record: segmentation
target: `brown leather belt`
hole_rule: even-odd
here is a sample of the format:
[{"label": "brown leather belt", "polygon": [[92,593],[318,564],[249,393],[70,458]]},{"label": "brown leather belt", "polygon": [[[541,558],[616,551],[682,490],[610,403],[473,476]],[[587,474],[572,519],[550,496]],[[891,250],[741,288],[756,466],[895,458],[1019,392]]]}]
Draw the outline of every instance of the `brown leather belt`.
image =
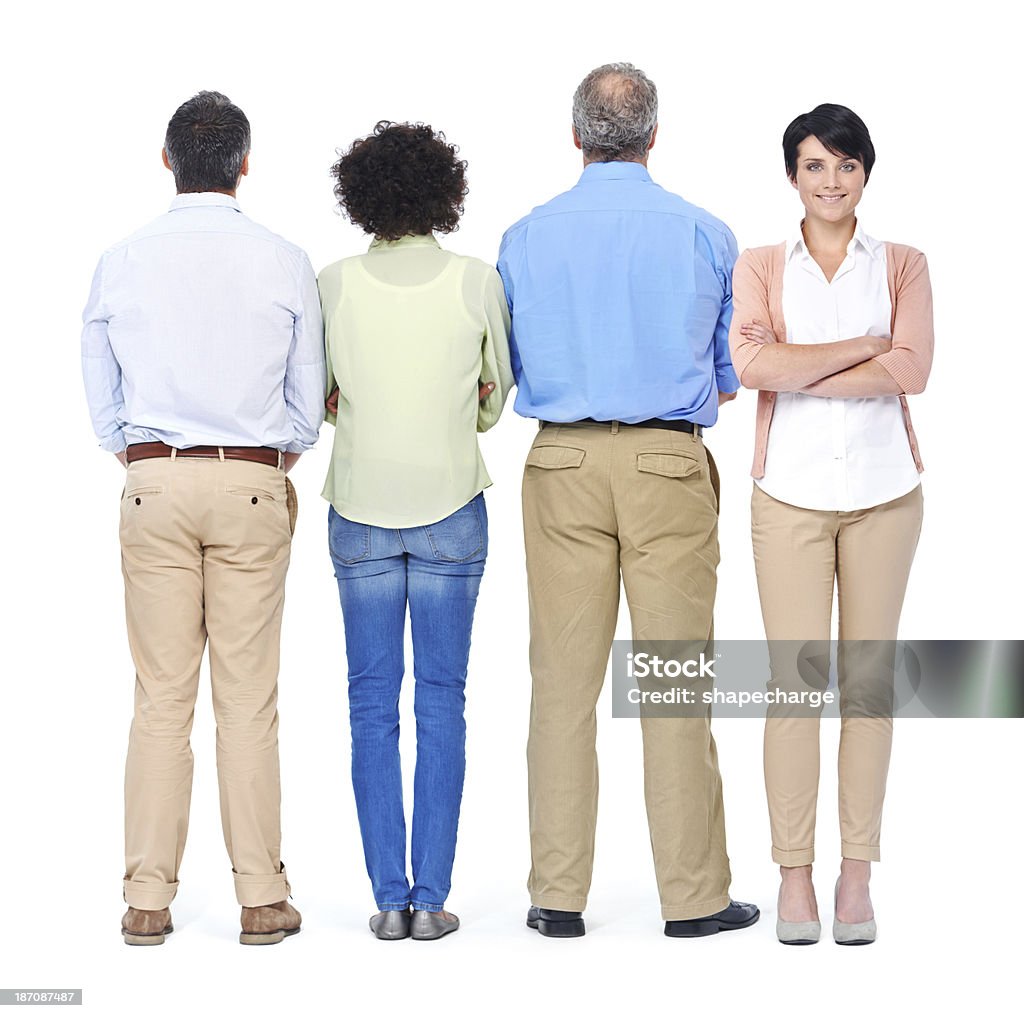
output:
[{"label": "brown leather belt", "polygon": [[172,452],[179,457],[221,458],[222,453],[224,459],[251,461],[275,467],[279,466],[281,457],[277,449],[266,447],[233,447],[199,446],[175,450],[170,445],[157,441],[131,444],[127,446],[126,453],[127,462],[131,463],[140,460],[171,456]]}]

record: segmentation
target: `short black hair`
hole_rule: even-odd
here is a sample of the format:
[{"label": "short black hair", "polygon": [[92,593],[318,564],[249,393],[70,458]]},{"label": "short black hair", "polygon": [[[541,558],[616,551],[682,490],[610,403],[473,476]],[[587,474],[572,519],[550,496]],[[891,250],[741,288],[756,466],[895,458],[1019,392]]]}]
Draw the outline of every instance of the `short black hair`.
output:
[{"label": "short black hair", "polygon": [[244,113],[220,92],[201,91],[181,105],[175,112],[168,124],[164,146],[175,180],[178,193],[193,193],[207,191],[233,191],[237,186],[243,162],[250,149],[251,139],[249,122]]},{"label": "short black hair", "polygon": [[784,158],[788,177],[792,180],[796,178],[798,146],[808,137],[813,135],[833,154],[857,159],[864,167],[866,181],[870,174],[875,161],[875,151],[867,127],[858,115],[848,108],[837,104],[825,103],[795,118],[785,130],[783,138]]},{"label": "short black hair", "polygon": [[466,179],[467,162],[457,158],[457,146],[447,143],[444,134],[423,123],[398,123],[382,120],[376,124],[371,135],[356,140],[333,166],[331,172],[335,180],[334,193],[341,209],[351,222],[381,240],[395,240],[410,234],[449,233],[457,229],[468,190]]}]

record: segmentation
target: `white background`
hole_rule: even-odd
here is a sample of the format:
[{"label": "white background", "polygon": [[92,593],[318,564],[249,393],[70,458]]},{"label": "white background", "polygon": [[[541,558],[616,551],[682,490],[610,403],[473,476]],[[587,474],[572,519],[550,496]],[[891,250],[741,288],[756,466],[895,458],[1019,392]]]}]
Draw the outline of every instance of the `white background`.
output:
[{"label": "white background", "polygon": [[[927,392],[910,401],[925,461],[925,524],[902,621],[906,639],[1020,636],[1020,180],[1019,56],[1001,4],[835,3],[750,4],[548,3],[226,4],[55,3],[5,14],[2,145],[6,330],[4,648],[0,795],[0,987],[84,986],[87,1010],[98,1015],[176,1014],[204,1003],[256,1015],[483,1008],[500,1015],[558,1009],[782,1014],[891,1012],[901,1005],[1007,1009],[1019,951],[1022,732],[1018,721],[898,721],[884,828],[884,857],[872,881],[880,938],[871,949],[841,951],[828,936],[838,852],[834,770],[835,726],[824,727],[816,877],[825,935],[819,946],[795,952],[774,941],[776,870],[770,859],[757,721],[718,723],[735,897],[760,903],[764,918],[753,930],[691,942],[662,937],[642,796],[639,727],[601,707],[602,812],[586,939],[557,943],[528,932],[525,742],[529,696],[526,601],[518,485],[533,426],[510,412],[485,439],[492,548],[477,614],[468,690],[469,765],[451,907],[462,916],[462,931],[435,944],[375,942],[365,925],[373,908],[350,791],[342,623],[326,542],[326,504],[319,498],[332,430],[292,473],[303,503],[288,583],[280,694],[284,854],[305,929],[275,949],[244,949],[219,825],[209,690],[204,676],[193,739],[196,771],[190,838],[173,912],[176,931],[160,950],[131,950],[121,942],[122,776],[134,676],[124,633],[116,517],[122,469],[94,443],[82,391],[78,343],[81,311],[99,252],[167,208],[174,186],[159,160],[164,127],[175,106],[201,87],[224,91],[246,111],[254,127],[251,170],[238,195],[247,214],[306,248],[316,268],[365,248],[366,238],[335,214],[328,170],[336,151],[383,119],[426,121],[445,131],[469,161],[470,199],[452,249],[493,261],[505,227],[577,179],[581,162],[568,137],[571,93],[589,68],[610,60],[632,60],[658,83],[662,125],[649,167],[655,179],[727,221],[743,247],[780,241],[794,229],[802,210],[783,173],[780,137],[790,118],[825,100],[851,105],[869,124],[879,158],[859,212],[868,233],[925,250],[935,291],[936,361]],[[715,632],[724,639],[761,636],[749,540],[749,471],[755,398],[744,392],[708,437],[723,476],[722,561]],[[416,384],[395,364],[395,389]],[[402,742],[411,764],[411,723]]]}]

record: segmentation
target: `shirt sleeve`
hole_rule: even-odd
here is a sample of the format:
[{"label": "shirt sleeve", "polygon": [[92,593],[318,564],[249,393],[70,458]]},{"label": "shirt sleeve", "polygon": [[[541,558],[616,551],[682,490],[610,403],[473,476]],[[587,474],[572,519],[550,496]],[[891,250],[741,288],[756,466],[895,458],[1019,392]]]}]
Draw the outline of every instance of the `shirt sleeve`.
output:
[{"label": "shirt sleeve", "polygon": [[[324,333],[325,368],[326,378],[324,400],[330,395],[338,384],[334,372],[331,356],[331,322],[332,310],[337,304],[339,296],[339,287],[336,273],[323,270],[317,278]],[[332,425],[337,425],[337,415],[325,408],[325,420]]]},{"label": "shirt sleeve", "polygon": [[103,297],[105,255],[99,262],[94,275],[90,294],[83,313],[83,329],[81,341],[82,367],[86,395],[93,427],[101,448],[112,453],[122,452],[127,444],[124,434],[122,379],[121,369],[110,344],[108,330],[110,316]]},{"label": "shirt sleeve", "polygon": [[286,365],[284,384],[284,394],[288,415],[293,427],[294,440],[286,447],[285,452],[300,453],[312,448],[317,439],[319,428],[324,418],[324,390],[326,382],[323,322],[316,278],[308,258],[303,253],[299,265],[299,292],[298,307],[294,316],[293,337]]},{"label": "shirt sleeve", "polygon": [[479,405],[477,431],[482,432],[487,431],[497,422],[514,382],[510,361],[509,336],[511,329],[511,319],[501,278],[495,270],[487,267],[485,274],[482,303],[485,326],[482,348],[481,382],[495,382],[495,388]]},{"label": "shirt sleeve", "polygon": [[511,326],[508,333],[509,361],[515,384],[519,383],[522,372],[522,366],[515,335],[514,304],[514,278],[510,260],[512,244],[507,233],[502,239],[497,268],[503,286],[507,310],[511,318]]},{"label": "shirt sleeve", "polygon": [[745,337],[740,331],[741,325],[755,320],[767,326],[771,325],[767,280],[758,269],[756,258],[748,249],[740,255],[734,267],[732,285],[733,316],[729,332],[729,342],[734,369],[741,378],[750,363],[763,347],[760,342]]},{"label": "shirt sleeve", "polygon": [[931,369],[934,343],[932,293],[926,258],[920,251],[910,251],[896,278],[891,351],[874,358],[893,378],[905,394],[917,394],[924,391]]},{"label": "shirt sleeve", "polygon": [[714,333],[714,347],[716,386],[719,391],[726,393],[736,392],[741,386],[733,366],[729,345],[729,332],[734,310],[733,299],[733,276],[734,266],[737,260],[737,247],[735,239],[731,231],[726,231],[725,244],[719,269],[723,283],[723,294],[722,305]]}]

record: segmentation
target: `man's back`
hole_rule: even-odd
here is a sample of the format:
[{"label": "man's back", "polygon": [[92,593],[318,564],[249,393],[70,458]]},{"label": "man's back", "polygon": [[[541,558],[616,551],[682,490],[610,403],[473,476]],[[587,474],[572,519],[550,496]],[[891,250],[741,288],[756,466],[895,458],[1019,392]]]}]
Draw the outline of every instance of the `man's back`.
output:
[{"label": "man's back", "polygon": [[736,256],[735,240],[726,226],[710,214],[655,184],[644,166],[633,161],[588,164],[577,186],[533,211],[506,232],[498,262],[513,313],[513,363],[519,385],[516,412],[554,422],[586,418],[630,422],[657,417],[713,424],[717,415],[717,392],[736,389],[725,342],[731,311],[731,268]]},{"label": "man's back", "polygon": [[161,441],[180,448],[198,445],[267,446],[297,453],[313,446],[322,417],[323,353],[319,306],[313,270],[303,251],[245,217],[233,197],[215,192],[177,195],[169,211],[107,251],[101,259],[85,314],[83,365],[89,391],[108,389],[115,405],[119,385],[122,406],[114,414],[94,411],[94,424],[104,447],[117,452],[127,443]]}]

